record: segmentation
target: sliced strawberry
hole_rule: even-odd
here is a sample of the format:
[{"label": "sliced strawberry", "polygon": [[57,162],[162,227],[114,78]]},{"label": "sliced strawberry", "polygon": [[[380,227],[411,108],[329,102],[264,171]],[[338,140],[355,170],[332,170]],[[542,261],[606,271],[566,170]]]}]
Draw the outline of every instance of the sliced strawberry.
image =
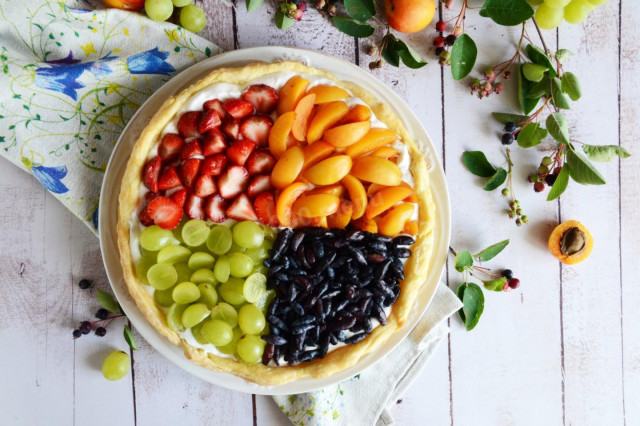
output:
[{"label": "sliced strawberry", "polygon": [[203,153],[200,141],[199,139],[195,139],[185,144],[185,145],[180,155],[181,160],[185,160],[194,157],[199,157],[203,156]]},{"label": "sliced strawberry", "polygon": [[275,197],[273,192],[264,192],[256,197],[253,203],[259,221],[266,225],[273,226],[279,226],[279,221],[277,217],[275,201]]},{"label": "sliced strawberry", "polygon": [[264,146],[268,144],[269,134],[273,124],[271,118],[265,115],[253,115],[246,118],[242,123],[240,127],[240,132],[244,138],[255,141],[258,146]]},{"label": "sliced strawberry", "polygon": [[221,123],[221,119],[217,111],[213,110],[205,110],[203,113],[199,123],[198,131],[200,134],[204,134],[208,131],[219,126]]},{"label": "sliced strawberry", "polygon": [[226,220],[227,217],[225,212],[227,207],[228,201],[223,198],[218,194],[213,194],[206,199],[204,208],[207,218],[216,223],[220,223]]},{"label": "sliced strawberry", "polygon": [[140,211],[138,216],[141,223],[145,226],[150,226],[154,224],[153,220],[149,214],[148,209],[148,205],[144,205],[146,206]]},{"label": "sliced strawberry", "polygon": [[202,166],[200,172],[201,175],[206,175],[217,176],[221,174],[226,168],[228,162],[226,154],[215,154],[215,155],[208,157],[203,160]]},{"label": "sliced strawberry", "polygon": [[204,209],[203,208],[204,203],[204,199],[203,199],[192,194],[187,197],[184,209],[188,217],[192,219],[205,219]]},{"label": "sliced strawberry", "polygon": [[239,99],[231,99],[224,102],[222,106],[226,112],[234,118],[239,119],[243,118],[255,112],[254,106],[249,102],[245,100]]},{"label": "sliced strawberry", "polygon": [[158,149],[159,156],[166,162],[170,162],[177,159],[184,145],[184,141],[181,136],[175,133],[168,133],[163,136]]},{"label": "sliced strawberry", "polygon": [[188,192],[186,188],[181,188],[171,194],[170,198],[177,204],[181,207],[184,207],[188,194]]},{"label": "sliced strawberry", "polygon": [[230,138],[234,140],[238,140],[240,133],[240,128],[241,120],[233,118],[224,122],[221,126],[222,131]]},{"label": "sliced strawberry", "polygon": [[248,158],[245,166],[251,175],[259,174],[270,173],[276,164],[276,160],[274,156],[269,152],[265,150],[255,150]]},{"label": "sliced strawberry", "polygon": [[226,139],[222,133],[219,128],[214,128],[207,133],[204,138],[203,145],[203,155],[206,157],[216,154],[224,152],[227,148],[227,144]]},{"label": "sliced strawberry", "polygon": [[263,84],[257,84],[255,85],[251,85],[242,96],[243,99],[251,103],[255,108],[258,113],[269,114],[274,110],[278,102],[278,92],[273,88]]},{"label": "sliced strawberry", "polygon": [[177,125],[178,131],[181,136],[186,139],[199,136],[198,129],[202,113],[201,111],[188,111],[183,114],[179,119]]},{"label": "sliced strawberry", "polygon": [[149,192],[146,193],[144,198],[146,203],[148,204],[148,203],[159,195],[158,193],[154,193],[149,191]]},{"label": "sliced strawberry", "polygon": [[191,189],[199,172],[202,161],[201,159],[196,159],[192,158],[184,161],[181,166],[180,170],[180,174],[181,178],[183,184],[186,188]]},{"label": "sliced strawberry", "polygon": [[226,112],[223,107],[222,102],[218,99],[213,99],[206,101],[203,105],[203,109],[208,110],[213,110],[217,111],[219,116],[222,121],[226,120],[227,116],[228,116]]},{"label": "sliced strawberry", "polygon": [[226,213],[229,218],[241,221],[245,220],[254,221],[258,220],[256,213],[251,203],[251,202],[246,194],[241,194],[235,199],[226,211]]},{"label": "sliced strawberry", "polygon": [[163,196],[160,196],[155,198],[148,204],[147,209],[149,215],[153,220],[155,224],[165,229],[174,229],[179,224],[183,214],[182,208],[171,199]]},{"label": "sliced strawberry", "polygon": [[158,190],[165,190],[181,186],[182,184],[176,169],[175,167],[171,166],[161,175],[158,181]]},{"label": "sliced strawberry", "polygon": [[194,194],[199,197],[204,198],[215,193],[217,189],[214,180],[212,176],[208,175],[201,175],[195,182],[194,190]]},{"label": "sliced strawberry", "polygon": [[247,171],[244,167],[234,165],[228,168],[226,172],[219,177],[218,182],[218,190],[221,196],[226,199],[232,199],[242,192],[244,192],[248,185],[249,179],[249,175]]},{"label": "sliced strawberry", "polygon": [[251,199],[264,192],[274,190],[271,180],[270,175],[266,174],[261,175],[257,175],[253,177],[247,189],[247,193]]},{"label": "sliced strawberry", "polygon": [[150,160],[146,163],[143,169],[143,183],[151,192],[158,193],[158,180],[160,172],[161,166],[161,159],[158,155]]},{"label": "sliced strawberry", "polygon": [[248,140],[241,140],[233,143],[227,150],[225,154],[229,159],[233,163],[242,166],[244,165],[250,155],[254,150],[256,146],[255,142]]}]

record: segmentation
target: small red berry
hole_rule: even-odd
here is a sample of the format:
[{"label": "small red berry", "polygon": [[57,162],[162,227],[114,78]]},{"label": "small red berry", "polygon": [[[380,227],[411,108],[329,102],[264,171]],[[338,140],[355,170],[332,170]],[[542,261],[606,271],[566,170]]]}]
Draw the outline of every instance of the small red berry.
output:
[{"label": "small red berry", "polygon": [[507,281],[508,286],[512,289],[514,289],[518,288],[520,284],[520,280],[516,278],[512,278]]},{"label": "small red berry", "polygon": [[545,188],[545,184],[542,182],[535,182],[534,185],[534,191],[537,192],[542,192]]},{"label": "small red berry", "polygon": [[446,24],[444,21],[440,20],[438,21],[437,21],[435,26],[437,31],[442,32],[446,31]]},{"label": "small red berry", "polygon": [[444,45],[444,37],[440,36],[436,36],[433,43],[436,47],[443,47]]}]

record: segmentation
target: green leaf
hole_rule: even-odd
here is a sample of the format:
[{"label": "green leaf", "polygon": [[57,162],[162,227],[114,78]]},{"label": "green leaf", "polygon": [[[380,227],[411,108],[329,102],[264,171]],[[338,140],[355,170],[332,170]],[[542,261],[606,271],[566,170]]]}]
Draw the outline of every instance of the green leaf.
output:
[{"label": "green leaf", "polygon": [[263,2],[263,0],[246,0],[246,7],[248,12],[250,12],[257,9]]},{"label": "green leaf", "polygon": [[386,62],[395,67],[399,67],[400,63],[400,57],[398,49],[395,47],[395,43],[396,39],[393,35],[390,34],[386,36],[387,40],[381,52],[382,57]]},{"label": "green leaf", "polygon": [[543,78],[547,70],[545,66],[532,63],[526,63],[522,66],[524,77],[528,80],[532,82],[540,82]]},{"label": "green leaf", "polygon": [[490,246],[484,249],[478,253],[473,256],[473,257],[478,259],[479,261],[484,262],[488,261],[492,259],[502,251],[509,243],[509,239],[506,239]]},{"label": "green leaf", "polygon": [[512,122],[516,124],[519,124],[530,121],[530,117],[526,115],[522,115],[506,113],[494,112],[492,114],[495,119],[499,122],[506,125],[507,123]]},{"label": "green leaf", "polygon": [[547,197],[547,201],[551,201],[559,197],[566,189],[568,185],[570,175],[569,168],[565,165],[557,176],[555,181],[551,188]]},{"label": "green leaf", "polygon": [[120,308],[118,304],[115,300],[112,295],[102,290],[98,289],[97,294],[97,300],[100,305],[107,310],[111,312],[119,312]]},{"label": "green leaf", "polygon": [[562,62],[567,59],[568,59],[573,56],[573,53],[567,49],[558,49],[560,50],[556,51],[555,56],[558,61]]},{"label": "green leaf", "polygon": [[567,121],[565,117],[562,113],[552,113],[547,117],[546,122],[547,129],[553,138],[557,141],[563,144],[569,144],[570,139]]},{"label": "green leaf", "polygon": [[569,166],[570,175],[573,180],[584,185],[601,185],[606,183],[602,176],[586,157],[576,151],[571,147],[567,152],[565,166]]},{"label": "green leaf", "polygon": [[284,30],[286,30],[292,26],[295,21],[284,14],[281,9],[277,8],[275,15],[275,23],[277,28]]},{"label": "green leaf", "polygon": [[490,18],[499,25],[508,26],[512,26],[520,24],[532,17],[534,13],[533,8],[528,4],[526,0],[485,0],[482,9],[479,11],[481,16]]},{"label": "green leaf", "polygon": [[557,73],[550,58],[547,56],[543,50],[532,44],[528,44],[525,49],[526,56],[534,63],[546,67],[548,71],[551,78],[557,77]]},{"label": "green leaf", "polygon": [[573,101],[579,100],[581,96],[581,90],[578,78],[574,74],[570,72],[565,72],[561,78],[561,83],[562,91],[568,95]]},{"label": "green leaf", "polygon": [[410,46],[406,45],[403,41],[399,40],[398,42],[404,47],[398,52],[404,65],[412,69],[417,69],[421,68],[428,63],[420,57],[418,53],[413,50]]},{"label": "green leaf", "polygon": [[548,131],[541,127],[540,123],[531,122],[520,130],[517,135],[517,142],[520,147],[525,148],[529,148],[540,144],[542,140],[548,135]]},{"label": "green leaf", "polygon": [[507,177],[507,171],[502,168],[498,168],[494,175],[488,179],[483,187],[484,191],[491,191],[497,188],[502,185],[505,181]]},{"label": "green leaf", "polygon": [[496,173],[496,169],[489,163],[484,153],[480,151],[465,151],[462,158],[464,164],[469,171],[474,175],[487,178],[492,177]]},{"label": "green leaf", "polygon": [[462,272],[467,268],[470,268],[473,264],[473,259],[471,255],[468,251],[461,251],[456,254],[454,266],[457,271]]},{"label": "green leaf", "polygon": [[132,350],[137,350],[137,348],[134,337],[132,331],[129,326],[130,325],[125,325],[124,328],[124,332],[123,332],[125,340],[128,344]]},{"label": "green leaf", "polygon": [[477,325],[484,308],[484,296],[481,288],[477,285],[473,283],[462,283],[457,290],[457,295],[464,305],[458,313],[464,324],[467,331],[471,330]]},{"label": "green leaf", "polygon": [[504,286],[507,280],[506,277],[501,277],[496,279],[490,280],[483,280],[484,287],[488,290],[499,292],[503,291]]},{"label": "green leaf", "polygon": [[398,39],[390,33],[384,37],[383,43],[384,47],[382,51],[382,56],[390,65],[398,67],[400,64],[400,59],[408,68],[417,69],[422,67],[428,64],[420,56],[403,41]]},{"label": "green leaf", "polygon": [[562,89],[562,81],[556,77],[551,80],[552,104],[561,109],[570,109],[570,104]]},{"label": "green leaf", "polygon": [[550,96],[550,82],[548,77],[544,76],[540,81],[531,86],[529,93],[527,97],[533,99],[539,98],[543,96]]},{"label": "green leaf", "polygon": [[518,75],[518,84],[519,100],[520,106],[525,115],[527,115],[534,110],[539,102],[540,98],[532,98],[534,99],[528,97],[534,83],[530,82],[524,76],[523,71],[523,67],[524,66],[520,65]]},{"label": "green leaf", "polygon": [[613,160],[617,156],[621,158],[627,158],[632,155],[625,149],[617,145],[605,145],[601,146],[593,145],[587,145],[583,145],[583,150],[588,158],[593,161],[602,162],[608,162]]},{"label": "green leaf", "polygon": [[337,16],[332,18],[334,24],[338,30],[348,35],[358,38],[367,37],[373,34],[374,31],[374,27],[366,23],[352,18],[346,17],[341,17]]},{"label": "green leaf", "polygon": [[458,81],[467,76],[472,70],[477,58],[477,48],[475,43],[471,37],[466,34],[463,34],[456,39],[451,49],[451,56],[450,60],[451,64],[451,70],[454,80]]},{"label": "green leaf", "polygon": [[376,15],[376,8],[373,0],[344,0],[344,5],[346,10],[349,15],[355,19],[362,21],[365,21]]}]

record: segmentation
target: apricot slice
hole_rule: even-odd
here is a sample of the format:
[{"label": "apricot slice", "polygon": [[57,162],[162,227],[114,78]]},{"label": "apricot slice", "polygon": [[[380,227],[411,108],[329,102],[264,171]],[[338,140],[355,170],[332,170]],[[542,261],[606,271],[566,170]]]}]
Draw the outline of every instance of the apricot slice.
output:
[{"label": "apricot slice", "polygon": [[388,186],[383,185],[375,184],[377,183],[373,183],[369,185],[367,189],[367,196],[370,197],[375,193],[380,190],[387,187]]},{"label": "apricot slice", "polygon": [[350,173],[358,179],[387,186],[398,186],[401,182],[401,172],[398,166],[390,161],[382,158],[367,156],[354,159],[352,168]]},{"label": "apricot slice", "polygon": [[395,207],[386,214],[378,224],[378,232],[384,235],[390,236],[394,236],[402,232],[405,225],[410,219],[414,210],[414,205],[410,203],[404,203]]},{"label": "apricot slice", "polygon": [[366,211],[366,217],[370,219],[377,216],[390,208],[400,201],[412,194],[413,190],[400,186],[396,186],[394,187],[386,187],[376,192],[369,200]]},{"label": "apricot slice", "polygon": [[291,111],[279,116],[273,125],[269,134],[269,150],[276,158],[280,158],[286,151],[290,142],[291,132],[295,117],[295,112]]},{"label": "apricot slice", "polygon": [[303,148],[304,156],[304,160],[303,171],[328,157],[335,151],[335,147],[323,141],[319,141],[313,144],[308,145]]},{"label": "apricot slice", "polygon": [[551,252],[557,259],[566,264],[576,264],[586,259],[591,253],[593,246],[593,238],[588,229],[578,221],[574,220],[569,220],[558,225],[552,232],[548,241],[548,247]]},{"label": "apricot slice", "polygon": [[288,186],[278,195],[276,203],[276,213],[281,226],[286,227],[292,225],[292,207],[294,203],[307,189],[307,184],[300,182],[295,182]]},{"label": "apricot slice", "polygon": [[303,174],[304,178],[305,178],[315,185],[330,185],[338,182],[348,174],[352,166],[352,161],[350,157],[345,155],[335,155],[319,162],[305,171]]},{"label": "apricot slice", "polygon": [[388,129],[382,128],[371,128],[367,134],[360,140],[356,143],[348,147],[345,152],[352,157],[356,157],[361,156],[377,149],[399,139],[399,136],[394,132]]},{"label": "apricot slice", "polygon": [[343,184],[347,191],[353,207],[352,218],[354,219],[358,219],[364,215],[368,201],[367,195],[363,185],[358,179],[351,175],[346,175],[341,182]]},{"label": "apricot slice", "polygon": [[276,163],[271,174],[271,182],[275,188],[283,188],[289,185],[295,181],[300,173],[301,170],[304,163],[304,156],[302,148],[299,146],[295,146],[288,149]]},{"label": "apricot slice", "polygon": [[372,233],[378,233],[378,225],[375,220],[371,219],[367,219],[366,217],[362,217],[352,222],[352,223],[355,228],[360,230]]},{"label": "apricot slice", "polygon": [[299,76],[292,76],[279,91],[279,99],[277,109],[278,116],[288,112],[293,111],[298,102],[304,95],[309,84],[309,81]]},{"label": "apricot slice", "polygon": [[400,152],[392,147],[388,146],[384,146],[380,148],[379,148],[370,154],[374,156],[387,159],[395,158],[399,156]]},{"label": "apricot slice", "polygon": [[360,104],[356,104],[358,105],[353,106],[346,116],[342,119],[340,123],[343,124],[355,122],[366,121],[370,121],[372,115],[370,110],[367,106]]},{"label": "apricot slice", "polygon": [[339,197],[343,196],[345,189],[343,185],[337,182],[336,184],[318,187],[305,193],[307,195],[322,194],[330,194],[335,195]]},{"label": "apricot slice", "polygon": [[418,203],[418,198],[414,191],[413,193],[413,187],[411,185],[404,181],[400,182],[400,186],[410,189],[412,193],[403,201],[413,203]]},{"label": "apricot slice", "polygon": [[329,228],[332,229],[334,228],[343,229],[348,225],[352,217],[353,207],[351,202],[347,200],[341,200],[338,210],[334,213],[328,216],[327,217],[327,223]]},{"label": "apricot slice", "polygon": [[314,106],[315,94],[309,94],[300,99],[294,110],[295,114],[295,117],[292,128],[292,135],[299,141],[305,141],[307,130],[309,122],[308,121]]},{"label": "apricot slice", "polygon": [[309,144],[313,143],[320,140],[325,130],[331,127],[339,121],[348,113],[349,109],[345,103],[341,101],[335,101],[323,105],[318,110],[316,114],[310,122],[307,132],[307,140]]},{"label": "apricot slice", "polygon": [[410,221],[405,224],[405,225],[402,232],[413,236],[417,235],[419,229],[417,221]]},{"label": "apricot slice", "polygon": [[346,90],[336,86],[328,85],[317,85],[307,91],[308,94],[316,94],[315,101],[316,104],[322,104],[335,101],[346,99],[350,97],[350,94]]},{"label": "apricot slice", "polygon": [[347,147],[355,143],[364,137],[370,129],[370,121],[364,121],[362,122],[350,123],[334,127],[325,131],[323,136],[323,140],[338,148],[342,148]]},{"label": "apricot slice", "polygon": [[306,195],[307,194],[298,198],[293,205],[293,211],[296,215],[308,218],[326,216],[334,213],[337,211],[340,204],[340,198],[331,194],[326,194]]}]

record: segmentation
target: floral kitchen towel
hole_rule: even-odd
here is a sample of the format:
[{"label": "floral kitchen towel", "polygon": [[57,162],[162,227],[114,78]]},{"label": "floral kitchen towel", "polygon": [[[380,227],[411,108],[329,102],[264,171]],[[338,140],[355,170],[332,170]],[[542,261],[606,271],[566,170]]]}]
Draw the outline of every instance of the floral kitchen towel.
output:
[{"label": "floral kitchen towel", "polygon": [[91,3],[80,1],[0,0],[0,119],[0,153],[15,164],[32,173],[44,187],[96,233],[101,183],[110,154],[129,119],[149,96],[176,73],[205,58],[219,53],[220,49],[212,43],[173,24],[153,22],[140,14],[113,9],[96,10]]}]

